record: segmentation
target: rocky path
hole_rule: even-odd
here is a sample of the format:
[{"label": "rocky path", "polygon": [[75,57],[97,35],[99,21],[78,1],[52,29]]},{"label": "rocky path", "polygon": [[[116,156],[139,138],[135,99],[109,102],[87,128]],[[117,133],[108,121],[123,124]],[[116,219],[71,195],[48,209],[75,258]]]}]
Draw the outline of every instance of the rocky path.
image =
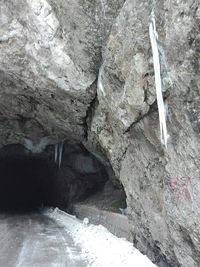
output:
[{"label": "rocky path", "polygon": [[16,215],[0,214],[0,266],[9,267],[67,267],[65,266],[74,267],[82,267],[87,266],[86,260],[79,247],[74,242],[71,236],[65,231],[64,227],[60,225],[53,219],[44,214],[38,214],[31,214]]}]

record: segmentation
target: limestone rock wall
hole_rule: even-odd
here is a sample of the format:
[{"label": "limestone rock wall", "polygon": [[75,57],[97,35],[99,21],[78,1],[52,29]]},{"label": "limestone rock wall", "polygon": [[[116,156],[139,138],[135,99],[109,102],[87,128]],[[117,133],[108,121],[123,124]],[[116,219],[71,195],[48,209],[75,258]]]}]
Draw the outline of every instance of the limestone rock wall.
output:
[{"label": "limestone rock wall", "polygon": [[[199,130],[199,103],[200,99],[199,66],[199,31],[200,15],[199,1],[132,1],[127,0],[113,25],[103,56],[103,63],[99,73],[98,96],[93,117],[90,122],[90,139],[96,144],[100,144],[106,151],[117,176],[124,186],[127,196],[128,213],[132,226],[134,244],[160,266],[185,266],[196,267],[200,265],[200,256],[199,252],[200,240],[199,214],[200,176],[199,165],[200,161]],[[169,136],[167,150],[162,145],[160,139],[159,121],[157,107],[152,54],[149,35],[149,26],[152,9],[154,11],[159,40],[159,49],[161,64],[161,71],[163,90],[167,113],[167,124]]]},{"label": "limestone rock wall", "polygon": [[[47,144],[65,140],[71,143],[83,142],[87,148],[100,158],[104,153],[109,160],[119,182],[123,184],[127,196],[128,214],[131,223],[134,244],[160,266],[171,266],[196,267],[200,266],[200,245],[199,206],[200,184],[199,180],[200,150],[199,140],[200,98],[199,60],[200,54],[200,15],[199,0],[157,0],[153,1],[137,0],[80,0],[76,1],[70,0],[36,0],[28,1],[0,0],[0,146],[19,143],[34,151],[43,150]],[[161,73],[167,118],[167,125],[169,136],[167,150],[163,147],[160,141],[159,119],[156,98],[152,52],[149,35],[149,26],[152,10],[154,11],[159,40],[158,45],[161,64]]]},{"label": "limestone rock wall", "polygon": [[[25,138],[37,145],[43,137],[48,138],[48,142],[52,143],[61,140],[70,140],[78,143],[85,138],[86,120],[87,111],[96,93],[95,83],[101,59],[101,49],[110,30],[112,22],[123,2],[122,0],[108,1],[90,1],[86,0],[74,1],[56,1],[36,0],[30,1],[0,0],[0,23],[0,109],[1,118],[0,127],[0,145],[11,143],[25,143]],[[105,29],[105,22],[108,27]]]}]

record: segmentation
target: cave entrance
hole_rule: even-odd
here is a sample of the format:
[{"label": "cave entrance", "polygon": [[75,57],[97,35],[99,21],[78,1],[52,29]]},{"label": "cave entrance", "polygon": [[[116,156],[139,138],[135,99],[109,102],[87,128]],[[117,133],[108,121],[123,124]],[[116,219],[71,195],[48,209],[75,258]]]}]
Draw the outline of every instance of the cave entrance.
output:
[{"label": "cave entrance", "polygon": [[58,151],[62,151],[59,162],[55,161],[55,150],[57,155],[57,149],[58,145],[49,145],[43,153],[35,154],[21,145],[7,145],[0,149],[0,211],[10,211],[14,212],[25,211],[31,211],[43,207],[57,207],[70,212],[74,203],[79,203],[84,201],[89,204],[93,204],[102,208],[120,212],[119,208],[124,208],[126,204],[124,191],[113,186],[112,180],[108,170],[108,165],[104,164],[103,160],[100,160],[86,149],[82,144],[66,144]]},{"label": "cave entrance", "polygon": [[38,157],[16,155],[12,156],[13,155],[4,157],[1,157],[0,162],[0,210],[15,211],[25,211],[32,210],[38,208],[42,206],[54,206],[56,199],[56,173],[54,167],[51,168],[46,159]]}]

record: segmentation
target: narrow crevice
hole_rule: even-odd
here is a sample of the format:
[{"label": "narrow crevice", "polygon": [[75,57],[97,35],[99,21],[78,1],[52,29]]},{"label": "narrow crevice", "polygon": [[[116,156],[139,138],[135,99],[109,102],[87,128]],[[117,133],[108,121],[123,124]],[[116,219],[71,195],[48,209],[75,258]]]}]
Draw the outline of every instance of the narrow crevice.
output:
[{"label": "narrow crevice", "polygon": [[[124,134],[128,133],[134,126],[146,117],[150,115],[155,112],[159,112],[158,111],[157,101],[153,101],[155,102],[151,105],[150,106],[149,111],[146,113],[142,115],[139,115],[137,119],[132,123],[130,125],[123,133]],[[164,101],[166,101],[169,96],[169,94],[167,91],[166,94],[164,96]]]},{"label": "narrow crevice", "polygon": [[86,111],[86,115],[83,121],[84,131],[85,134],[84,135],[85,138],[83,139],[87,140],[88,138],[88,118],[90,118],[94,108],[97,98],[97,81],[98,77],[90,87],[90,91],[92,87],[93,95],[93,96],[90,102]]}]

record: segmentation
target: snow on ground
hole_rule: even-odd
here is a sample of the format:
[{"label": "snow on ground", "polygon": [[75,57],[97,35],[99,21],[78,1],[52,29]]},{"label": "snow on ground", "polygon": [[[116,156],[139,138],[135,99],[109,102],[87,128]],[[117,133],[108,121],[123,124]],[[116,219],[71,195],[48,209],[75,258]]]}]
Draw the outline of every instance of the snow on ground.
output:
[{"label": "snow on ground", "polygon": [[83,253],[87,255],[89,263],[88,267],[157,267],[149,259],[138,251],[131,243],[124,239],[118,238],[112,234],[104,227],[100,225],[98,226],[92,225],[85,223],[70,215],[56,208],[52,211],[47,211],[48,216],[52,218],[56,219],[56,221],[63,225],[67,232],[71,235],[77,245],[78,244],[81,248]]}]

